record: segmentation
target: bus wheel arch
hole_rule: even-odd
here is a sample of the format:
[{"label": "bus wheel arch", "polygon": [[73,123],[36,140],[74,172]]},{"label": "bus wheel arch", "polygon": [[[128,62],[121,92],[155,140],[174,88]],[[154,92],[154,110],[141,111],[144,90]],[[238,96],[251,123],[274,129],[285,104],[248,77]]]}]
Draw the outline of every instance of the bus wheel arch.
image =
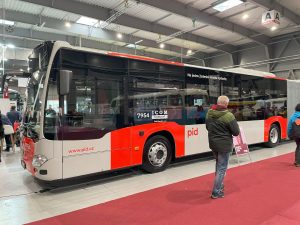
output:
[{"label": "bus wheel arch", "polygon": [[162,171],[167,168],[175,154],[175,144],[173,136],[167,131],[162,131],[151,134],[147,139],[143,150],[143,157],[142,168],[146,171],[150,173],[154,173]]},{"label": "bus wheel arch", "polygon": [[281,127],[279,122],[275,122],[271,124],[268,135],[268,140],[265,144],[266,146],[270,148],[275,147],[278,145],[281,140]]}]

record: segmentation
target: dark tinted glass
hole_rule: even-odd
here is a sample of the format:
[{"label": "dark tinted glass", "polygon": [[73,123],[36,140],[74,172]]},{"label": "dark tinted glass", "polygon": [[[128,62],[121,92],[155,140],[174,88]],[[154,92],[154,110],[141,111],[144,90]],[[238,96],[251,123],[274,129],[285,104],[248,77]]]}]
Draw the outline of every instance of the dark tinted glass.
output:
[{"label": "dark tinted glass", "polygon": [[[124,91],[123,78],[123,74],[126,74],[126,70],[122,71],[114,68],[108,69],[99,66],[98,68],[91,66],[87,69],[87,64],[77,64],[76,67],[67,63],[62,65],[62,69],[73,70],[73,77],[69,94],[59,99],[57,92],[57,83],[56,75],[59,73],[52,73],[50,78],[47,99],[45,114],[45,120],[44,133],[46,138],[53,139],[75,140],[94,139],[100,138],[108,132],[126,126],[125,112],[126,108],[123,101],[116,101],[116,99],[123,99]],[[94,57],[94,54],[81,55],[90,63],[89,56]]]},{"label": "dark tinted glass", "polygon": [[200,124],[205,123],[206,114],[211,105],[216,104],[218,96],[220,95],[220,85],[222,80],[228,79],[222,75],[219,71],[195,68],[186,68],[186,91],[185,89],[186,94],[185,98],[186,124]]}]

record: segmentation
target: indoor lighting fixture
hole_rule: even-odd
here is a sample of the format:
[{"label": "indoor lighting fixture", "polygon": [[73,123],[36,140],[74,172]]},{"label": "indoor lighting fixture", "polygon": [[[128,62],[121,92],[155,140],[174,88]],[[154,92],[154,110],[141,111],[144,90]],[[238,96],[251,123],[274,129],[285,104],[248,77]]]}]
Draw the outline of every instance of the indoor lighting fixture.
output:
[{"label": "indoor lighting fixture", "polygon": [[192,50],[190,48],[187,52],[187,55],[191,55],[192,54]]},{"label": "indoor lighting fixture", "polygon": [[163,44],[162,42],[160,45],[160,48],[164,48],[165,46],[164,42]]},{"label": "indoor lighting fixture", "polygon": [[129,44],[127,45],[126,46],[126,47],[131,48],[135,48],[137,46],[133,44]]},{"label": "indoor lighting fixture", "polygon": [[271,29],[271,31],[274,31],[278,28],[276,26],[272,26]]},{"label": "indoor lighting fixture", "polygon": [[71,28],[71,23],[69,22],[65,22],[65,26],[69,28],[70,26]]},{"label": "indoor lighting fixture", "polygon": [[11,48],[15,48],[15,45],[11,44],[0,44],[0,47],[4,48],[8,48],[6,47]]},{"label": "indoor lighting fixture", "polygon": [[244,14],[242,17],[243,20],[245,20],[249,18],[249,15],[248,14]]},{"label": "indoor lighting fixture", "polygon": [[142,40],[138,40],[140,41],[136,41],[135,44],[138,44],[144,41]]},{"label": "indoor lighting fixture", "polygon": [[7,44],[6,46],[9,48],[14,48],[16,47],[12,44]]},{"label": "indoor lighting fixture", "polygon": [[123,37],[121,33],[117,33],[117,37],[118,39],[122,39],[122,37]]},{"label": "indoor lighting fixture", "polygon": [[20,68],[20,72],[23,72],[25,70],[21,69]]},{"label": "indoor lighting fixture", "polygon": [[234,7],[243,3],[243,1],[241,0],[221,0],[223,1],[218,1],[213,7],[213,9],[218,10],[216,11],[222,12],[226,10]]},{"label": "indoor lighting fixture", "polygon": [[96,19],[91,18],[82,16],[76,21],[76,23],[90,26],[95,26],[98,22],[98,20]]},{"label": "indoor lighting fixture", "polygon": [[3,24],[12,26],[15,24],[13,23],[15,22],[11,21],[0,19],[0,24]]}]

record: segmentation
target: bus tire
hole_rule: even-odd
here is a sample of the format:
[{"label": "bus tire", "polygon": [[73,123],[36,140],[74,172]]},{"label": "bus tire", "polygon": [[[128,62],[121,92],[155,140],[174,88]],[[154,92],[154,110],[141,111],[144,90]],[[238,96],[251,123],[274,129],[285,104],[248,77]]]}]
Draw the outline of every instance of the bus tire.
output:
[{"label": "bus tire", "polygon": [[272,124],[269,131],[269,137],[268,142],[265,143],[266,146],[270,148],[272,148],[278,145],[280,141],[280,129],[277,124]]},{"label": "bus tire", "polygon": [[172,156],[171,145],[169,141],[166,137],[159,135],[158,135],[151,137],[146,143],[144,148],[143,157],[142,170],[143,168],[146,172],[153,173],[159,172],[164,170],[169,165]]}]

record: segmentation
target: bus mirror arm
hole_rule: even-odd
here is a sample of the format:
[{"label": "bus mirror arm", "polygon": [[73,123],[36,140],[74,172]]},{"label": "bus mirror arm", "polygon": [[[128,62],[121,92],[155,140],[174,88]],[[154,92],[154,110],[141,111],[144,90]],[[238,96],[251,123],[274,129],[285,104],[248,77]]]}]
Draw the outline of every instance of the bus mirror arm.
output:
[{"label": "bus mirror arm", "polygon": [[69,70],[60,70],[59,73],[59,80],[58,91],[59,95],[68,95],[70,91],[70,88],[73,75],[73,72]]}]

